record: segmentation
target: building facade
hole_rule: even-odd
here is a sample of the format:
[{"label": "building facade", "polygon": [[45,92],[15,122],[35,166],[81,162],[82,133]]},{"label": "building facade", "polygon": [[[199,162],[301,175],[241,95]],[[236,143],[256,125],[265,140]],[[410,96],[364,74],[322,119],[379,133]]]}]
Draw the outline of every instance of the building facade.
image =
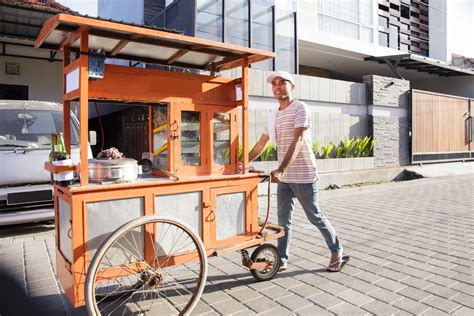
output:
[{"label": "building facade", "polygon": [[170,1],[134,0],[134,5],[130,5],[130,1],[118,0],[100,0],[98,14],[102,17],[160,27],[182,31],[186,35],[208,39],[277,53],[275,60],[264,61],[251,66],[265,70],[283,69],[293,73],[298,73],[296,26],[297,22],[294,6],[292,2],[269,0],[180,0]]},{"label": "building facade", "polygon": [[[297,86],[294,96],[309,103],[313,118],[313,139],[321,144],[337,143],[349,137],[370,135],[378,138],[374,153],[376,166],[396,166],[410,164],[410,135],[409,96],[411,87],[474,98],[474,71],[450,66],[450,31],[447,21],[459,9],[446,0],[295,0],[291,1],[273,0],[163,0],[159,1],[135,0],[132,7],[129,0],[118,6],[116,0],[99,0],[99,16],[179,30],[188,35],[276,52],[275,60],[253,65],[250,72],[249,126],[250,143],[256,142],[266,124],[267,115],[276,105],[265,79],[271,70],[280,69],[294,73]],[[222,74],[226,76],[239,76],[239,69]],[[471,20],[465,19],[461,26],[467,28],[473,25]],[[464,56],[474,56],[470,50],[463,50]]]},{"label": "building facade", "polygon": [[70,9],[53,1],[43,1],[37,0],[21,1],[5,0],[0,3],[0,99],[31,100],[37,100],[61,102],[62,98],[61,88],[62,54],[45,49],[34,49],[34,42],[41,29],[43,23],[56,14],[61,12],[72,13]]}]

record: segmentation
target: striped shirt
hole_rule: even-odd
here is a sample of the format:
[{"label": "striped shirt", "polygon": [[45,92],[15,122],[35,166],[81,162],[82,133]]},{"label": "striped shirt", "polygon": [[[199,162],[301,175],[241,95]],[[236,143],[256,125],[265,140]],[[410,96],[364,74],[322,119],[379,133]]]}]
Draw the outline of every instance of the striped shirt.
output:
[{"label": "striped shirt", "polygon": [[[301,148],[293,162],[288,166],[280,180],[285,183],[314,183],[318,178],[315,155],[312,151],[311,128],[311,116],[309,108],[305,103],[295,99],[287,108],[278,111],[275,122],[277,152],[279,165],[281,164],[294,138],[294,129],[303,127],[307,128],[303,133],[303,138]],[[268,126],[265,129],[264,134],[269,135]]]}]

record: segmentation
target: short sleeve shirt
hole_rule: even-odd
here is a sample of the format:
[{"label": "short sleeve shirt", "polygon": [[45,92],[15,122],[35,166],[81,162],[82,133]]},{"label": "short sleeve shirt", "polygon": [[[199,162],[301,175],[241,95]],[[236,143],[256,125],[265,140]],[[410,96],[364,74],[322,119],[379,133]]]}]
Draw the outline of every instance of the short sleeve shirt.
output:
[{"label": "short sleeve shirt", "polygon": [[[305,103],[298,100],[294,100],[289,106],[283,110],[279,110],[276,116],[275,125],[276,142],[279,165],[281,164],[294,138],[294,129],[303,127],[307,128],[303,134],[303,142],[299,152],[294,160],[287,168],[282,176],[281,181],[287,183],[314,183],[318,178],[315,155],[312,151],[311,128],[311,116],[309,108]],[[268,126],[263,133],[268,135]]]}]

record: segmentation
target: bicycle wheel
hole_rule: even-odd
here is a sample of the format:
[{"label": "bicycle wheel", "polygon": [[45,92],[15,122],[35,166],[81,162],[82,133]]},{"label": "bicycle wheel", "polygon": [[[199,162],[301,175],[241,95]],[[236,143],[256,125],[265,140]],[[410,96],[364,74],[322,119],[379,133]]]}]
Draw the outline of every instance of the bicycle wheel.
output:
[{"label": "bicycle wheel", "polygon": [[181,221],[154,215],[149,215],[130,221],[119,228],[99,247],[88,268],[85,286],[85,299],[88,312],[92,315],[162,315],[175,314],[186,315],[190,313],[196,305],[203,291],[207,276],[207,258],[204,246],[201,240],[188,225]]}]

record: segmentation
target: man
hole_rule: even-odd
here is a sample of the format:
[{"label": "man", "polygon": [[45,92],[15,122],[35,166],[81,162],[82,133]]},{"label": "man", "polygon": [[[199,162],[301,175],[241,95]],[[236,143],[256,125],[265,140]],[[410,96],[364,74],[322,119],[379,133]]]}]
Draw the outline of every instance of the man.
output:
[{"label": "man", "polygon": [[292,215],[294,208],[294,198],[298,199],[304,210],[309,221],[319,229],[326,242],[328,247],[331,252],[331,256],[327,271],[332,272],[339,272],[349,260],[348,256],[342,256],[343,249],[334,229],[319,208],[317,189],[317,182],[318,178],[315,155],[312,151],[311,132],[311,118],[308,106],[304,103],[293,98],[292,92],[295,88],[294,79],[288,72],[278,71],[267,77],[267,82],[271,84],[274,97],[279,103],[279,108],[270,114],[267,126],[260,139],[249,154],[249,160],[252,161],[260,155],[270,139],[276,140],[279,165],[277,169],[271,172],[272,179],[278,179],[277,199],[278,217],[279,226],[284,227],[285,236],[278,239],[278,250],[282,261],[280,271],[287,269],[292,226]]}]

